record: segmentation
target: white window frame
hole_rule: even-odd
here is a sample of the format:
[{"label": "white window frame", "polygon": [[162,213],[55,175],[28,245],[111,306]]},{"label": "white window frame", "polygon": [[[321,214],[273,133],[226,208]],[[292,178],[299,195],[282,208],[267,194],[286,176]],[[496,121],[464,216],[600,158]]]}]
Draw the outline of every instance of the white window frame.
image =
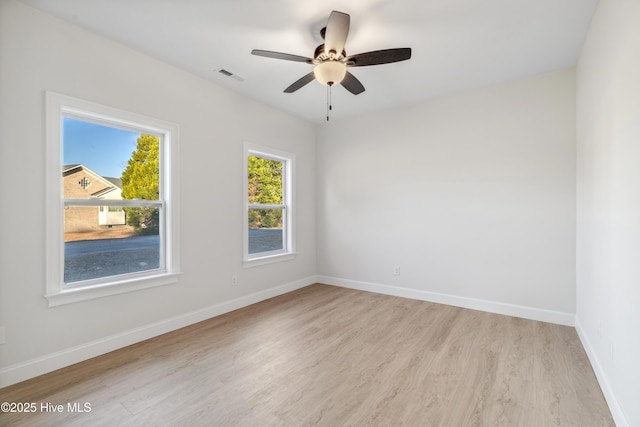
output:
[{"label": "white window frame", "polygon": [[[246,268],[294,259],[296,254],[295,243],[295,217],[296,213],[295,202],[295,154],[245,142],[243,153],[243,201],[244,205],[243,214],[243,265]],[[283,162],[283,205],[270,205],[248,204],[248,159],[250,155]],[[249,223],[248,216],[250,208],[282,208],[284,212],[283,217],[283,241],[285,247],[281,250],[249,254]]]},{"label": "white window frame", "polygon": [[[45,169],[46,209],[46,289],[44,295],[50,307],[103,297],[177,282],[180,270],[179,170],[179,130],[178,125],[171,123],[72,97],[46,91],[46,165]],[[133,203],[138,207],[142,202],[161,207],[160,254],[160,268],[152,270],[77,282],[70,285],[64,284],[64,214],[65,200],[62,193],[62,162],[63,144],[62,121],[66,117],[137,132],[158,135],[161,141],[160,150],[160,196],[158,201],[99,200],[101,205],[125,206]],[[97,201],[73,199],[74,206],[89,203],[94,205]]]}]

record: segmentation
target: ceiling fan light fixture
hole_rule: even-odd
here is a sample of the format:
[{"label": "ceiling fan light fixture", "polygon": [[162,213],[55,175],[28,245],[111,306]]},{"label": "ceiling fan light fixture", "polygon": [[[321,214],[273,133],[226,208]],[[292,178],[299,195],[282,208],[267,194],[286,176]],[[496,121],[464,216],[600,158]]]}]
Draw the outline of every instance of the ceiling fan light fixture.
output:
[{"label": "ceiling fan light fixture", "polygon": [[346,64],[339,61],[332,60],[328,60],[318,64],[314,69],[315,78],[323,85],[332,85],[341,83],[346,74],[347,68]]}]

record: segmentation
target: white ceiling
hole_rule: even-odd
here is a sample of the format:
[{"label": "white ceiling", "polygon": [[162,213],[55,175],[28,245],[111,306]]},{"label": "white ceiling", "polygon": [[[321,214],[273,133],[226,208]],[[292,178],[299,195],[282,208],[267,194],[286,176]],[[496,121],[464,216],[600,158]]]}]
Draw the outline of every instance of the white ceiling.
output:
[{"label": "white ceiling", "polygon": [[[412,59],[398,63],[349,69],[366,87],[365,93],[354,96],[341,87],[334,87],[331,121],[419,102],[437,97],[493,84],[571,67],[575,64],[598,0],[221,0],[20,0],[25,3],[183,69],[210,81],[318,124],[325,120],[326,88],[314,81],[293,94],[282,93],[286,87],[313,69],[311,65],[250,55],[253,48],[313,57],[314,48],[322,42],[319,32],[333,9],[351,14],[351,26],[346,46],[347,55],[387,48],[412,47]],[[222,67],[245,79],[239,81],[216,72]]]}]

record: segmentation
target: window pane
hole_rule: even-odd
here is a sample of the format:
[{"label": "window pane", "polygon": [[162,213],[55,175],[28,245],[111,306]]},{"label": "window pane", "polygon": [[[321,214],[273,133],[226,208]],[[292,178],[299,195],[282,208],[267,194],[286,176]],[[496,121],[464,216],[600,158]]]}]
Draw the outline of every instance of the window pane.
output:
[{"label": "window pane", "polygon": [[138,199],[159,200],[159,167],[160,163],[159,136],[143,134],[65,117],[63,121],[63,198]]},{"label": "window pane", "polygon": [[[131,199],[159,200],[160,140],[158,136],[139,133],[65,117],[63,121],[63,198],[68,199],[116,200]],[[160,208],[111,206],[106,202],[104,206],[66,206],[64,213],[64,237],[65,243],[64,282],[68,283],[157,269],[160,265]]]},{"label": "window pane", "polygon": [[[123,224],[97,225],[101,214],[116,214],[112,219],[121,223],[121,216],[117,214],[126,214],[129,209],[145,210],[148,215],[159,217],[159,208],[136,208],[67,206],[65,210],[65,219],[64,246],[65,252],[64,275],[64,282],[69,283],[137,272],[152,270],[160,268],[160,237],[158,233],[149,231],[144,232],[136,231],[133,227]],[[96,220],[89,223],[85,222],[88,217]]]},{"label": "window pane", "polygon": [[283,209],[249,209],[248,252],[250,254],[265,252],[276,251],[284,249],[283,220]]},{"label": "window pane", "polygon": [[248,203],[253,204],[257,203],[262,204],[283,204],[283,162],[249,155],[248,158]]}]

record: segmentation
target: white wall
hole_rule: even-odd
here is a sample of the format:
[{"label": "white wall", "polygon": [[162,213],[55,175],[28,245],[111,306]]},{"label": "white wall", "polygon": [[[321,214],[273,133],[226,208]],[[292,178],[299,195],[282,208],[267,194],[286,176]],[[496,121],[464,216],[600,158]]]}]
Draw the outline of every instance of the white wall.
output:
[{"label": "white wall", "polygon": [[[417,106],[330,124],[319,129],[318,142],[318,167],[322,172],[318,184],[318,270],[325,281],[354,287],[571,324],[575,306],[575,77],[573,69],[444,98]],[[400,276],[393,276],[393,265],[400,265]]]},{"label": "white wall", "polygon": [[640,2],[628,0],[600,0],[577,67],[577,145],[578,149],[577,210],[577,328],[585,345],[618,425],[640,426],[640,371],[638,363],[640,357],[640,176]]},{"label": "white wall", "polygon": [[[315,235],[315,126],[237,95],[187,73],[13,1],[3,0],[0,4],[0,326],[6,326],[6,344],[0,346],[0,387],[30,374],[43,372],[118,344],[122,344],[241,305],[313,281],[316,270]],[[179,285],[161,287],[48,309],[44,295],[44,245],[46,208],[44,195],[45,91],[56,92],[180,124],[181,139],[182,276]],[[242,148],[244,140],[294,153],[297,157],[298,255],[294,261],[247,269],[242,269]],[[231,287],[231,274],[238,274],[239,286]]]}]

